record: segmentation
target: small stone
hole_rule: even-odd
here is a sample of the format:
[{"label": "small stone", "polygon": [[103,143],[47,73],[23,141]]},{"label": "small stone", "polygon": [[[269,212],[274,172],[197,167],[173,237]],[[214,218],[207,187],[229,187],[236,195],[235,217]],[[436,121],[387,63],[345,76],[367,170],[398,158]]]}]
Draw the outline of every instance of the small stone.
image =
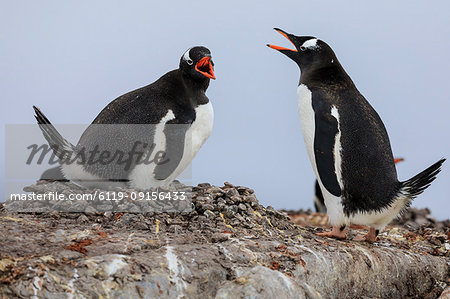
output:
[{"label": "small stone", "polygon": [[234,213],[238,212],[238,206],[236,205],[232,205],[228,207],[230,208],[229,209]]},{"label": "small stone", "polygon": [[209,196],[197,196],[193,202],[197,204],[197,203],[201,203],[208,202],[208,199],[210,199]]},{"label": "small stone", "polygon": [[246,204],[247,208],[247,214],[249,215],[256,216],[255,213],[254,209],[250,206],[251,205]]},{"label": "small stone", "polygon": [[149,228],[149,226],[144,222],[137,222],[136,224],[135,222],[134,228],[138,229],[139,230],[148,230]]},{"label": "small stone", "polygon": [[213,213],[211,210],[207,210],[203,213],[207,218],[211,218],[215,217],[214,211]]},{"label": "small stone", "polygon": [[243,195],[247,195],[251,193],[248,191],[252,189],[250,189],[242,186],[237,186],[236,188],[239,193],[239,194]]},{"label": "small stone", "polygon": [[245,223],[246,222],[244,218],[239,214],[235,214],[235,218],[241,222],[241,223]]},{"label": "small stone", "polygon": [[430,237],[429,242],[434,245],[439,246],[441,246],[441,241],[437,238],[435,236],[431,236],[433,237]]},{"label": "small stone", "polygon": [[238,209],[242,211],[246,211],[247,209],[246,205],[242,203],[238,205]]},{"label": "small stone", "polygon": [[211,241],[214,243],[223,242],[228,240],[229,238],[229,234],[221,233],[214,233],[211,237]]},{"label": "small stone", "polygon": [[251,195],[244,196],[245,201],[251,203],[252,205],[253,207],[255,203],[257,206],[258,202],[256,196],[253,194],[249,194]]},{"label": "small stone", "polygon": [[55,219],[59,219],[61,215],[60,216],[60,212],[56,211],[51,211],[49,214],[49,216]]},{"label": "small stone", "polygon": [[87,223],[89,222],[89,218],[85,215],[84,214],[80,215],[77,219],[77,223],[83,223],[81,224]]},{"label": "small stone", "polygon": [[167,229],[168,232],[171,233],[178,233],[182,232],[183,229],[182,226],[178,225],[170,225]]},{"label": "small stone", "polygon": [[226,196],[230,197],[230,198],[234,196],[239,196],[239,192],[234,188],[231,188],[226,191]]},{"label": "small stone", "polygon": [[203,210],[211,210],[211,211],[215,209],[213,205],[211,204],[203,204],[202,207]]},{"label": "small stone", "polygon": [[224,200],[222,197],[219,197],[216,201],[217,204],[226,204],[225,198]]},{"label": "small stone", "polygon": [[436,219],[432,216],[431,215],[427,215],[425,218],[432,223],[436,223]]},{"label": "small stone", "polygon": [[422,226],[428,224],[428,222],[425,218],[421,217],[418,218],[414,221],[420,226]]},{"label": "small stone", "polygon": [[266,211],[268,215],[274,215],[275,213],[275,211],[273,207],[269,206],[267,206]]},{"label": "small stone", "polygon": [[202,183],[198,184],[198,187],[202,188],[206,188],[211,187],[211,184],[207,183]]},{"label": "small stone", "polygon": [[225,206],[223,209],[223,215],[228,218],[232,218],[235,213],[229,206]]},{"label": "small stone", "polygon": [[237,203],[241,201],[241,198],[238,196],[234,196],[230,197],[230,198],[233,203]]},{"label": "small stone", "polygon": [[97,215],[97,213],[96,209],[91,206],[87,206],[85,210],[84,209],[84,214],[88,216],[93,216]]},{"label": "small stone", "polygon": [[147,212],[143,215],[147,218],[149,218],[154,216],[155,214],[155,212],[154,211],[150,211],[148,212]]}]

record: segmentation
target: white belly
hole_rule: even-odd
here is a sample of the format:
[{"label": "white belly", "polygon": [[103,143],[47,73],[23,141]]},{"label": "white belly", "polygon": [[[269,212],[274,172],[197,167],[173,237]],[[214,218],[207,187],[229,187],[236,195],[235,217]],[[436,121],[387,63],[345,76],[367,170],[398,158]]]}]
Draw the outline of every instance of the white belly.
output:
[{"label": "white belly", "polygon": [[[152,163],[148,165],[142,164],[136,166],[131,173],[129,177],[131,182],[131,186],[141,189],[147,189],[153,187],[158,187],[168,185],[182,173],[191,162],[210,135],[213,127],[213,123],[214,115],[212,106],[210,102],[206,104],[199,106],[195,109],[196,113],[196,118],[187,131],[185,137],[183,155],[176,169],[164,180],[156,180],[154,172],[156,164]],[[154,152],[156,153],[160,150],[164,151],[166,144],[166,139],[163,132],[165,123],[174,118],[172,111],[170,109],[168,113],[163,119],[163,122],[157,125],[155,132],[154,142],[156,145]]]},{"label": "white belly", "polygon": [[208,104],[200,105],[195,109],[196,113],[196,118],[186,133],[185,138],[185,142],[183,154],[182,158],[179,164],[174,172],[166,179],[167,183],[171,182],[182,173],[191,162],[194,158],[200,149],[209,137],[212,131],[214,118],[214,114],[211,102],[206,103]]},{"label": "white belly", "polygon": [[348,222],[356,224],[364,225],[372,227],[381,231],[384,227],[390,223],[393,219],[399,216],[403,208],[410,202],[410,198],[400,193],[394,200],[390,206],[379,211],[361,212],[357,213],[353,215],[349,218]]},{"label": "white belly", "polygon": [[312,96],[311,92],[306,85],[301,84],[298,88],[297,92],[298,98],[298,111],[300,118],[302,131],[306,148],[311,164],[316,175],[317,175],[317,170],[315,162],[314,150],[313,146],[314,146],[315,120],[314,112],[312,106]]},{"label": "white belly", "polygon": [[[297,91],[298,99],[298,111],[300,118],[302,131],[307,152],[314,172],[316,176],[323,194],[330,222],[332,225],[339,226],[347,222],[344,216],[343,207],[341,203],[341,198],[333,195],[325,189],[319,176],[316,164],[314,150],[315,119],[315,114],[312,105],[312,93],[305,84],[300,84]],[[340,158],[335,157],[335,161],[340,161]],[[339,183],[341,184],[340,178],[338,178]],[[338,153],[338,150],[333,152]]]}]

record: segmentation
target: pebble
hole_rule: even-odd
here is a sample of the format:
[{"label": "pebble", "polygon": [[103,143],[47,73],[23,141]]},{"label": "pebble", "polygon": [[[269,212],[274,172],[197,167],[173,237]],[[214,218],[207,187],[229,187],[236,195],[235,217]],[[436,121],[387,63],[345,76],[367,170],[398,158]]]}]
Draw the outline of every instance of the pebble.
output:
[{"label": "pebble", "polygon": [[90,216],[95,216],[97,214],[97,210],[92,206],[87,206],[84,211],[85,215]]},{"label": "pebble", "polygon": [[211,237],[211,241],[214,243],[223,242],[228,240],[229,238],[229,234],[221,233],[214,233]]},{"label": "pebble", "polygon": [[214,206],[211,204],[205,203],[207,204],[203,204],[201,207],[202,209],[206,211],[207,210],[212,210],[210,211],[214,210]]},{"label": "pebble", "polygon": [[77,218],[77,223],[84,224],[89,222],[89,218],[86,215],[82,214]]},{"label": "pebble", "polygon": [[238,205],[238,209],[241,211],[246,211],[247,209],[246,205],[242,203]]},{"label": "pebble", "polygon": [[204,215],[208,218],[214,218],[215,216],[214,212],[213,212],[210,210],[206,210],[204,213]]}]

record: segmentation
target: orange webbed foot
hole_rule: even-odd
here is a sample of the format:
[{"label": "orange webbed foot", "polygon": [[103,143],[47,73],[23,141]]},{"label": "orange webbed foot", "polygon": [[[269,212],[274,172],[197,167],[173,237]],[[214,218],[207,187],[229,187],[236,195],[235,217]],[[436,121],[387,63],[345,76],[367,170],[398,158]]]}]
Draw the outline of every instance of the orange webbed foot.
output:
[{"label": "orange webbed foot", "polygon": [[343,240],[347,239],[347,230],[345,229],[345,225],[340,227],[334,226],[333,229],[331,231],[327,232],[316,233],[316,235],[323,237],[328,237]]}]

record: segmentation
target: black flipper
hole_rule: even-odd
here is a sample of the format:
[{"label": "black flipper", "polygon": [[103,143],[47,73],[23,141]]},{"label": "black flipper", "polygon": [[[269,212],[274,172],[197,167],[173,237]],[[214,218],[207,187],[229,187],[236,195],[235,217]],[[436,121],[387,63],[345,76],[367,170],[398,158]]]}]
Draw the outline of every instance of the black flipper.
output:
[{"label": "black flipper", "polygon": [[331,113],[331,108],[330,106],[314,104],[313,101],[313,106],[315,113],[315,126],[314,147],[315,161],[320,179],[325,188],[332,194],[339,197],[341,194],[341,189],[336,176],[335,167],[334,154],[335,138],[339,131],[338,121]]},{"label": "black flipper", "polygon": [[[154,170],[155,178],[159,180],[164,180],[168,178],[175,170],[179,164],[183,156],[184,152],[184,148],[185,144],[186,134],[191,124],[179,124],[169,121],[166,125],[163,131],[166,139],[165,157],[160,164],[156,165]],[[189,138],[191,136],[187,136]]]}]

